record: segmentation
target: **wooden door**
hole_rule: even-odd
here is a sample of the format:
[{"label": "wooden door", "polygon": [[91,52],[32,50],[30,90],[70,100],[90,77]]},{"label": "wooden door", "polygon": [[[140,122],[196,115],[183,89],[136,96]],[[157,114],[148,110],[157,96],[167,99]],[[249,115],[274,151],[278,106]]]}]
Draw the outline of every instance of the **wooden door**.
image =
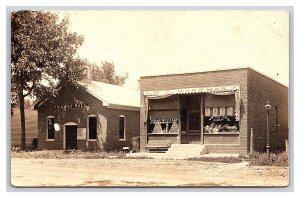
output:
[{"label": "wooden door", "polygon": [[75,125],[68,125],[70,126],[66,126],[65,137],[66,135],[66,145],[65,149],[77,149],[77,126]]}]

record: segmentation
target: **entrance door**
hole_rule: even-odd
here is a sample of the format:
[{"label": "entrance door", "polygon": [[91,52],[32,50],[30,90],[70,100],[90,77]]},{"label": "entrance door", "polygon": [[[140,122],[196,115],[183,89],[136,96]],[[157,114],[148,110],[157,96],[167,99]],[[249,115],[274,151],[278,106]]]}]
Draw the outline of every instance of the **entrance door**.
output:
[{"label": "entrance door", "polygon": [[77,126],[75,125],[66,125],[65,132],[65,149],[77,149]]},{"label": "entrance door", "polygon": [[182,133],[181,139],[181,143],[184,144],[188,143],[189,144],[199,144],[201,140],[201,94],[196,94],[194,95],[189,95],[181,97],[181,117],[183,122],[185,123],[183,127],[184,133]]}]

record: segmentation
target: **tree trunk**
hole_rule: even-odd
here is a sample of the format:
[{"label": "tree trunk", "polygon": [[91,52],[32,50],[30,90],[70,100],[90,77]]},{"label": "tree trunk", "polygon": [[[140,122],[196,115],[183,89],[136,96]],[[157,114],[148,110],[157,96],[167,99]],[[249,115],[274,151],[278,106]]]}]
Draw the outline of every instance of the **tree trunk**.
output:
[{"label": "tree trunk", "polygon": [[26,138],[25,123],[25,119],[24,102],[24,97],[22,92],[21,94],[19,94],[20,115],[21,121],[21,149],[24,150],[26,149]]}]

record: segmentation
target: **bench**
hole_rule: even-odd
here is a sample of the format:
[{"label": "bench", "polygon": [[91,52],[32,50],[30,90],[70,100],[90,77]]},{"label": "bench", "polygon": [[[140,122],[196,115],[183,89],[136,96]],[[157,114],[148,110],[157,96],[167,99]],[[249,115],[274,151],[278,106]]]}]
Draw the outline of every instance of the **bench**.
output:
[{"label": "bench", "polygon": [[146,151],[149,152],[166,152],[171,145],[171,141],[169,140],[149,140],[145,147]]}]

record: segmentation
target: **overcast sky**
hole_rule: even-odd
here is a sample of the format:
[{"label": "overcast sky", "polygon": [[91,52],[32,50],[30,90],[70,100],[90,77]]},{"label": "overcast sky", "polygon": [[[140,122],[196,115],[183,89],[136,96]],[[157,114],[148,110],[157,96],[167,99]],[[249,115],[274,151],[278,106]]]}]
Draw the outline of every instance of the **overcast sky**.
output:
[{"label": "overcast sky", "polygon": [[130,78],[126,81],[125,86],[137,88],[139,76],[215,70],[220,69],[243,67],[248,66],[276,80],[285,85],[289,84],[289,23],[288,12],[284,11],[195,11],[159,11],[155,10],[149,11],[102,11],[61,11],[60,16],[69,15],[71,24],[70,29],[84,36],[85,42],[79,50],[79,56],[97,64],[106,61],[114,61],[117,73],[123,74],[128,72]]}]

